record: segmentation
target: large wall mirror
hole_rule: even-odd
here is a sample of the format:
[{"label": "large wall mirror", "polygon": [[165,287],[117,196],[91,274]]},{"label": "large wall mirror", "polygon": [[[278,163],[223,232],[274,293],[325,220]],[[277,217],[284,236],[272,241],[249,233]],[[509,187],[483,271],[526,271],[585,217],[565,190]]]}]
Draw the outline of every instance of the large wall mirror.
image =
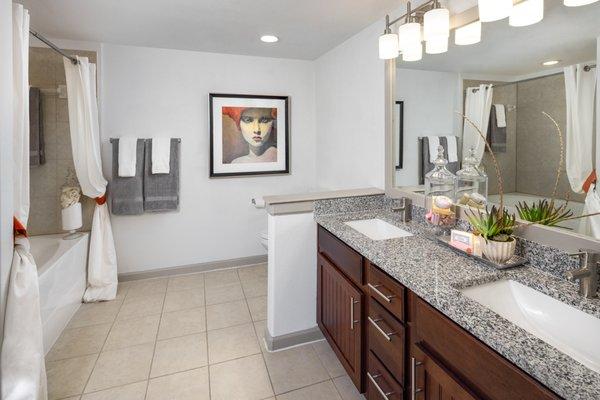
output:
[{"label": "large wall mirror", "polygon": [[[596,90],[596,67],[600,45],[600,2],[583,7],[565,7],[562,1],[546,1],[543,21],[524,27],[511,27],[506,19],[483,24],[481,42],[467,46],[455,46],[452,33],[448,51],[442,54],[425,54],[420,61],[404,62],[401,55],[395,62],[393,93],[394,103],[402,102],[402,111],[394,104],[393,142],[395,155],[401,149],[402,167],[398,168],[398,155],[391,166],[394,186],[416,192],[423,191],[424,175],[433,168],[433,146],[442,145],[449,160],[448,168],[454,173],[461,168],[462,161],[472,147],[481,168],[489,176],[488,203],[498,202],[499,189],[490,154],[481,138],[456,112],[463,113],[479,124],[498,161],[504,180],[505,204],[512,208],[520,202],[551,198],[554,194],[557,202],[567,202],[574,215],[600,211],[600,187],[595,190],[592,171],[600,160],[600,140],[596,140],[600,124],[596,110],[588,115],[580,109],[580,103],[587,92]],[[562,222],[560,229],[600,240],[600,217]],[[576,138],[569,125],[592,126],[592,139],[582,152],[577,150]],[[557,170],[561,157],[561,145],[554,124],[543,112],[553,117],[562,131],[564,144],[564,164],[557,184]]]}]

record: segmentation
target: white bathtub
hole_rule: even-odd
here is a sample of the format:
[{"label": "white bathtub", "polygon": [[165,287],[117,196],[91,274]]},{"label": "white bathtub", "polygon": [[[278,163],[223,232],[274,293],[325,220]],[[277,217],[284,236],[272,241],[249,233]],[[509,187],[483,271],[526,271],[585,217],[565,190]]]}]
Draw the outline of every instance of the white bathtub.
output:
[{"label": "white bathtub", "polygon": [[63,234],[34,236],[30,237],[31,251],[37,265],[39,278],[41,312],[43,328],[44,351],[48,352],[80,305],[86,286],[86,271],[89,236],[86,232],[83,236],[72,240],[62,240]]}]

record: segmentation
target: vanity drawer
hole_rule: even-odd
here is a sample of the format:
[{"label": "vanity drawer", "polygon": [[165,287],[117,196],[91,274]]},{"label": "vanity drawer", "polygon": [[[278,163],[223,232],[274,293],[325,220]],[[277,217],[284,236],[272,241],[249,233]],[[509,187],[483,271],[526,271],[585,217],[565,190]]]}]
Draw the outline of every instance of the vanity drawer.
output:
[{"label": "vanity drawer", "polygon": [[379,359],[391,373],[398,382],[404,383],[405,331],[405,327],[398,320],[375,300],[371,298],[369,304],[367,321],[368,329],[368,347]]},{"label": "vanity drawer", "polygon": [[371,263],[369,262],[367,276],[367,285],[370,296],[375,299],[403,323],[405,320],[405,313],[404,309],[405,301],[405,295],[406,289],[399,283]]},{"label": "vanity drawer", "polygon": [[369,353],[368,357],[367,378],[367,385],[366,396],[367,400],[403,400],[403,387],[394,379],[390,373],[371,351]]},{"label": "vanity drawer", "polygon": [[363,260],[362,256],[336,237],[319,225],[318,232],[318,251],[322,254],[356,284],[360,287],[363,283]]}]

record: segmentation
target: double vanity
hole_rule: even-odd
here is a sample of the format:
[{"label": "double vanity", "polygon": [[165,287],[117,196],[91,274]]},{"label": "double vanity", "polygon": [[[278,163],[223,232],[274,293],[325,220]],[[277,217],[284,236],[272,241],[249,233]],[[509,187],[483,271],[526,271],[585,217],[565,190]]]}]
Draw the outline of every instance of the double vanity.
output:
[{"label": "double vanity", "polygon": [[522,267],[501,271],[477,262],[435,242],[422,218],[423,208],[408,205],[414,215],[411,221],[403,222],[404,207],[398,207],[400,201],[380,195],[316,201],[314,216],[317,226],[317,317],[318,325],[356,386],[369,399],[456,399],[592,399],[600,397],[600,347],[597,342],[600,331],[600,300],[583,298],[577,292],[577,285],[564,279],[564,271],[576,268],[578,263],[560,250],[525,241],[519,251],[529,257],[529,263]]}]

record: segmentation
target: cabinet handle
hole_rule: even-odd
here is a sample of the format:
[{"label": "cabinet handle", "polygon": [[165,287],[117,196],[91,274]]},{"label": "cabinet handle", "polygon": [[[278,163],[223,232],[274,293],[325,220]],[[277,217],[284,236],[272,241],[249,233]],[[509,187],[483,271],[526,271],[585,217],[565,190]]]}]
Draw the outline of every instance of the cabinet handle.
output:
[{"label": "cabinet handle", "polygon": [[354,297],[350,297],[350,329],[353,330],[354,330],[354,324],[358,322],[360,321],[354,319],[354,305],[359,302],[357,301],[355,301]]},{"label": "cabinet handle", "polygon": [[416,366],[420,366],[424,363],[418,361],[413,357],[411,357],[411,400],[416,400],[416,397],[417,393],[422,392],[423,389],[417,388],[416,387]]},{"label": "cabinet handle", "polygon": [[381,374],[372,375],[370,372],[366,372],[369,379],[375,387],[376,389],[379,393],[385,400],[389,400],[388,396],[394,394],[394,391],[386,392],[382,389],[376,381],[376,379],[382,376]]},{"label": "cabinet handle", "polygon": [[384,300],[389,303],[390,303],[393,298],[397,296],[394,295],[390,295],[388,296],[381,292],[378,288],[384,286],[380,284],[374,285],[373,285],[370,283],[369,282],[367,286]]},{"label": "cabinet handle", "polygon": [[395,335],[398,333],[396,332],[386,332],[376,323],[383,320],[382,318],[375,320],[369,316],[368,317],[368,321],[384,336],[386,340],[391,341],[391,336]]}]

